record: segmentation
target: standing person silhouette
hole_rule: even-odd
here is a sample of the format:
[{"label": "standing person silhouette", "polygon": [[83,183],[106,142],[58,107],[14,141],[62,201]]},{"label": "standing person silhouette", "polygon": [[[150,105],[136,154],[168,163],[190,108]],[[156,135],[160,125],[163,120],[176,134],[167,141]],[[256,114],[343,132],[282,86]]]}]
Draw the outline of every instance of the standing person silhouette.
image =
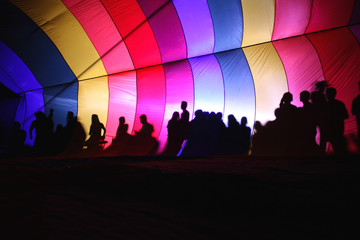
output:
[{"label": "standing person silhouette", "polygon": [[245,153],[249,153],[248,152],[250,145],[251,131],[250,127],[247,126],[247,122],[248,122],[246,117],[242,117],[241,119],[241,123],[239,127],[240,148],[240,152],[241,154]]},{"label": "standing person silhouette", "polygon": [[53,138],[53,109],[50,109],[50,113],[48,117],[46,117],[45,113],[41,112],[40,111],[35,113],[35,115],[36,119],[31,123],[30,128],[30,139],[34,138],[33,137],[33,133],[34,129],[36,134],[34,144],[34,150],[36,154],[44,155],[51,154],[51,149],[55,146],[52,146]]},{"label": "standing person silhouette", "polygon": [[319,128],[320,142],[319,150],[323,153],[327,152],[326,151],[326,143],[327,139],[325,127],[326,123],[325,109],[326,101],[325,93],[324,92],[327,86],[327,85],[326,81],[320,81],[315,84],[316,91],[315,91],[311,93],[311,100],[313,105],[315,122],[318,128]]},{"label": "standing person silhouette", "polygon": [[[91,124],[89,133],[90,137],[86,142],[86,144],[88,147],[88,149],[96,149],[100,147],[100,141],[104,139],[106,131],[105,127],[104,126],[99,120],[98,115],[94,114],[92,116],[92,122]],[[101,130],[103,130],[103,134],[101,134]]]},{"label": "standing person silhouette", "polygon": [[299,132],[298,139],[299,148],[302,154],[313,154],[317,153],[317,147],[315,139],[316,135],[316,126],[314,118],[314,109],[313,105],[310,101],[310,91],[302,91],[300,94],[300,100],[304,105],[298,109],[299,111],[298,117],[299,117],[298,132]]},{"label": "standing person silhouette", "polygon": [[[356,116],[357,129],[357,133],[358,139],[357,138],[358,144],[358,149],[360,152],[360,94],[356,97],[355,97],[352,103],[351,109],[351,113]],[[358,84],[359,89],[360,91],[360,80]]]},{"label": "standing person silhouette", "polygon": [[167,156],[176,156],[180,150],[182,143],[181,133],[182,129],[178,127],[180,127],[180,117],[179,112],[175,111],[172,116],[172,117],[168,122],[167,128],[168,130],[168,136],[166,146],[162,154],[162,155]]},{"label": "standing person silhouette", "polygon": [[190,128],[190,117],[189,113],[186,108],[187,108],[187,103],[186,101],[182,101],[181,104],[182,114],[181,112],[179,128],[182,128],[183,130],[181,134],[182,136],[181,135],[182,140],[183,140],[187,139],[189,134]]},{"label": "standing person silhouette", "polygon": [[335,88],[331,87],[327,89],[326,94],[328,101],[326,105],[326,117],[327,115],[326,124],[326,128],[328,139],[334,149],[335,153],[346,153],[346,140],[344,136],[344,121],[349,117],[348,112],[346,108],[344,103],[336,99],[335,98],[337,92]]},{"label": "standing person silhouette", "polygon": [[188,123],[189,121],[189,113],[186,109],[187,107],[187,103],[186,101],[182,101],[181,104],[181,108],[183,112],[181,114],[181,121],[186,122]]}]

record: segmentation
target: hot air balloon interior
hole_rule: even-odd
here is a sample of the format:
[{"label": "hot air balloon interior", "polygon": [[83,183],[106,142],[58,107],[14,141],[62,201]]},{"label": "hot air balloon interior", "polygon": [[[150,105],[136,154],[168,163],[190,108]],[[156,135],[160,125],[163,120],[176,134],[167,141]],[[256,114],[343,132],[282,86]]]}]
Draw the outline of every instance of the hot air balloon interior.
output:
[{"label": "hot air balloon interior", "polygon": [[[327,87],[336,89],[336,98],[344,103],[348,113],[344,129],[348,150],[356,151],[357,126],[356,116],[351,113],[353,99],[359,94],[360,68],[360,0],[149,0],[10,0],[0,2],[0,36],[1,130],[3,136],[10,137],[13,122],[20,122],[20,129],[25,130],[24,145],[33,146],[36,138],[36,120],[40,112],[45,119],[52,118],[50,126],[54,134],[69,125],[69,118],[82,126],[82,138],[90,149],[94,135],[100,134],[101,147],[105,153],[117,139],[118,130],[127,136],[128,143],[131,136],[150,134],[156,149],[152,154],[161,154],[167,146],[169,122],[176,111],[179,119],[185,111],[190,122],[199,110],[220,116],[227,128],[229,114],[239,122],[245,116],[252,135],[256,132],[253,124],[263,125],[276,119],[274,112],[279,106],[285,92],[291,92],[293,99],[291,105],[301,108],[300,93],[304,91],[314,92],[317,83],[321,82]],[[147,155],[151,149],[138,149],[135,155]],[[186,150],[186,140],[177,151]],[[181,108],[182,102],[186,102],[185,110]]]}]

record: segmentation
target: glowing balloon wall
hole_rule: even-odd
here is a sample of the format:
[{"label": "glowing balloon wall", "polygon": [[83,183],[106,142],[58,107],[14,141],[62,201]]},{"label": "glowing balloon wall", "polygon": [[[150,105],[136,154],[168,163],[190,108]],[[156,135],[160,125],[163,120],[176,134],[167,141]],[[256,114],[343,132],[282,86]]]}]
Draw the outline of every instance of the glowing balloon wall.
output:
[{"label": "glowing balloon wall", "polygon": [[[324,80],[338,89],[338,97],[350,109],[352,98],[357,95],[357,83],[360,78],[360,11],[360,1],[347,0],[172,0],[12,0],[0,2],[0,82],[22,97],[15,119],[27,130],[34,117],[34,112],[41,110],[48,113],[50,108],[55,109],[54,116],[55,125],[65,124],[67,111],[74,111],[88,132],[92,114],[96,113],[107,128],[107,141],[115,136],[119,117],[124,116],[131,132],[140,129],[139,115],[146,114],[155,129],[154,135],[163,146],[167,136],[166,124],[174,111],[180,111],[180,101],[187,101],[190,114],[199,109],[224,113],[224,120],[231,113],[238,119],[246,115],[250,126],[257,120],[265,122],[274,118],[273,111],[277,107],[283,93],[289,91],[293,93],[295,103],[300,107],[298,97],[302,90],[311,90],[315,81]],[[351,116],[346,125],[347,134],[355,131],[355,120]]]}]

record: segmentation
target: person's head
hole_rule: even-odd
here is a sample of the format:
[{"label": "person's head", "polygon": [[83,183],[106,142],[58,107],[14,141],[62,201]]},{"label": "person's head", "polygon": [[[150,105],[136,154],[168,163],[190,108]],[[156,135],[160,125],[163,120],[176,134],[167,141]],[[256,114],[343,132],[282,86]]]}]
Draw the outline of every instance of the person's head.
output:
[{"label": "person's head", "polygon": [[146,115],[142,114],[140,117],[140,122],[144,124],[145,123],[147,123],[147,119]]},{"label": "person's head", "polygon": [[223,114],[221,112],[217,112],[216,114],[216,118],[220,120],[222,119]]},{"label": "person's head", "polygon": [[37,120],[38,119],[45,118],[45,114],[43,112],[39,111],[38,112],[34,112],[36,113],[34,114]]},{"label": "person's head", "polygon": [[324,92],[324,91],[327,86],[327,84],[325,80],[317,82],[316,82],[315,86],[316,90],[321,91],[319,92]]},{"label": "person's head", "polygon": [[309,102],[310,98],[310,92],[305,90],[306,91],[302,91],[300,94],[300,101],[304,103],[307,102]]},{"label": "person's head", "polygon": [[198,110],[196,110],[195,113],[195,117],[201,117],[203,115],[203,111],[200,109]]},{"label": "person's head", "polygon": [[242,125],[246,126],[247,122],[247,118],[246,117],[242,117],[241,120],[241,125]]},{"label": "person's head", "polygon": [[92,117],[92,124],[95,124],[100,122],[97,114],[93,114]]},{"label": "person's head", "polygon": [[261,130],[263,126],[260,121],[255,121],[254,126],[254,130],[256,131],[260,131]]},{"label": "person's head", "polygon": [[326,95],[329,101],[330,100],[334,100],[337,92],[336,93],[336,89],[332,87],[328,88],[326,91]]},{"label": "person's head", "polygon": [[124,124],[125,122],[125,116],[124,118],[123,116],[119,118],[119,120],[120,124]]},{"label": "person's head", "polygon": [[292,94],[289,92],[285,92],[287,93],[284,93],[282,98],[281,101],[283,103],[290,104],[292,102],[293,98]]},{"label": "person's head", "polygon": [[234,115],[233,114],[229,114],[231,115],[228,115],[228,124],[232,123],[237,122],[237,121]]},{"label": "person's head", "polygon": [[187,102],[186,101],[182,101],[181,104],[181,108],[182,110],[186,110],[187,106]]},{"label": "person's head", "polygon": [[67,116],[67,121],[69,122],[74,120],[74,113],[72,111],[68,111]]},{"label": "person's head", "polygon": [[274,111],[274,114],[277,120],[278,119],[281,117],[282,110],[280,108],[276,108]]},{"label": "person's head", "polygon": [[180,116],[179,112],[175,111],[172,116],[172,120],[179,120]]}]

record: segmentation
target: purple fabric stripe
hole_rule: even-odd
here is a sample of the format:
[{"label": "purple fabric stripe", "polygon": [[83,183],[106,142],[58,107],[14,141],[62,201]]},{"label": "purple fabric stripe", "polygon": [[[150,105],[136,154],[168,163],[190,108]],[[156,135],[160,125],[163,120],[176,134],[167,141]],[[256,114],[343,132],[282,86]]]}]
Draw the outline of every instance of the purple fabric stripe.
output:
[{"label": "purple fabric stripe", "polygon": [[174,0],[173,2],[179,16],[183,29],[185,36],[187,47],[187,54],[188,58],[209,54],[213,52],[214,48],[214,32],[212,20],[209,8],[206,0],[201,0],[197,1],[191,0]]},{"label": "purple fabric stripe", "polygon": [[137,0],[144,13],[148,21],[155,36],[158,45],[160,50],[162,62],[163,63],[184,59],[186,58],[186,44],[184,34],[182,30],[181,24],[174,6],[172,2],[167,0],[155,0],[151,1],[145,0]]}]

